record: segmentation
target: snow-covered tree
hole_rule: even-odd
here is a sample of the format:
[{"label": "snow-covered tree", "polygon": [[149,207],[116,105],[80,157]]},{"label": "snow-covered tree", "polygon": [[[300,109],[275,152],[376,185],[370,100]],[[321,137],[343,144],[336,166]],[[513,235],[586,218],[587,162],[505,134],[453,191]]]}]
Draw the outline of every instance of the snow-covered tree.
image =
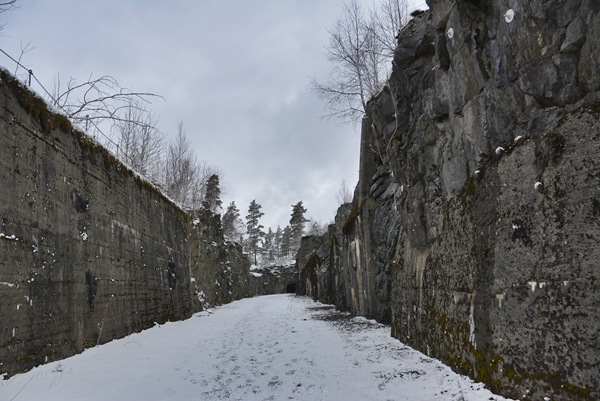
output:
[{"label": "snow-covered tree", "polygon": [[304,216],[304,214],[307,210],[303,206],[303,202],[299,200],[298,204],[292,205],[293,210],[292,211],[290,222],[290,226],[292,234],[291,242],[290,246],[292,252],[296,252],[300,245],[300,241],[304,231],[305,224],[308,220]]},{"label": "snow-covered tree", "polygon": [[282,233],[280,251],[280,257],[286,258],[290,256],[293,252],[292,247],[292,228],[288,225],[283,229]]},{"label": "snow-covered tree", "polygon": [[277,257],[281,257],[281,252],[282,234],[282,230],[280,226],[278,225],[277,229],[275,232],[273,241],[273,245],[275,254]]},{"label": "snow-covered tree", "polygon": [[207,181],[203,204],[204,207],[214,212],[218,212],[221,208],[222,202],[220,198],[221,193],[218,174],[211,174]]},{"label": "snow-covered tree", "polygon": [[235,241],[239,241],[240,245],[242,242],[242,238],[244,230],[244,224],[240,217],[240,212],[233,200],[228,206],[222,218],[223,233],[231,240]]},{"label": "snow-covered tree", "polygon": [[262,251],[263,258],[269,261],[273,261],[276,255],[274,247],[274,240],[275,234],[269,226],[268,232],[264,236],[263,242]]}]

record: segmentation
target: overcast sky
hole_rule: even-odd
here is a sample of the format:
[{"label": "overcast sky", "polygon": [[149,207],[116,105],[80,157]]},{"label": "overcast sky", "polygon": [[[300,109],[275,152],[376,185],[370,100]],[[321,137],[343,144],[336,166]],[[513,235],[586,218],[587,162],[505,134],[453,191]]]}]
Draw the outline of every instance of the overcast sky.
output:
[{"label": "overcast sky", "polygon": [[[0,38],[0,48],[16,58],[20,53],[20,46],[30,42],[34,49],[23,56],[22,63],[30,68],[47,89],[52,90],[55,75],[59,73],[64,83],[71,76],[82,82],[90,76],[111,75],[127,88],[162,95],[165,100],[156,100],[148,107],[159,116],[158,128],[172,138],[177,131],[177,122],[182,121],[197,157],[222,170],[223,207],[234,200],[244,218],[251,200],[256,199],[265,215],[260,222],[267,228],[288,225],[292,205],[302,200],[308,210],[306,215],[324,224],[332,220],[338,206],[336,194],[343,179],[353,188],[358,178],[358,153],[360,136],[357,127],[320,119],[326,112],[324,106],[308,89],[308,76],[326,79],[328,68],[324,47],[328,40],[327,28],[332,26],[342,11],[342,0],[261,0],[133,1],[19,0],[20,8],[0,15],[0,23],[7,22]],[[13,73],[15,65],[0,53],[0,63]],[[365,7],[372,5],[372,0],[361,0]],[[423,1],[416,0],[414,4],[426,9]]]}]

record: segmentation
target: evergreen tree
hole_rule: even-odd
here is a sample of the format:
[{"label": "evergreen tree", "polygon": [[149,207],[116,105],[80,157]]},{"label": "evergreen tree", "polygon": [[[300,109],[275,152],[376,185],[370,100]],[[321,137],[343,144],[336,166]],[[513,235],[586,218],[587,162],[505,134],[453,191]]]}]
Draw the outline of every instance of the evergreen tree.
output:
[{"label": "evergreen tree", "polygon": [[223,231],[224,235],[231,239],[237,238],[240,233],[238,227],[241,223],[239,210],[236,206],[233,200],[228,207],[222,218],[222,223]]},{"label": "evergreen tree", "polygon": [[290,226],[289,225],[284,228],[284,229],[282,233],[281,246],[281,250],[280,257],[289,257],[290,254],[292,250],[292,230]]},{"label": "evergreen tree", "polygon": [[264,236],[262,252],[263,257],[269,261],[273,261],[275,259],[274,242],[275,233],[273,232],[271,228],[269,228],[268,233]]},{"label": "evergreen tree", "polygon": [[304,216],[304,214],[307,210],[303,206],[303,202],[299,201],[296,205],[292,205],[293,210],[291,215],[290,224],[291,229],[292,233],[291,244],[290,244],[292,252],[296,252],[299,248],[300,244],[300,241],[304,231],[304,224],[308,221]]},{"label": "evergreen tree", "polygon": [[254,200],[250,204],[248,211],[248,215],[246,217],[246,225],[248,237],[248,249],[254,256],[254,263],[257,264],[257,256],[259,249],[259,243],[260,239],[264,236],[264,232],[261,230],[265,227],[259,224],[259,219],[265,214],[259,211],[263,207]]},{"label": "evergreen tree", "polygon": [[221,209],[222,203],[220,199],[221,191],[220,189],[219,176],[218,174],[212,174],[208,179],[203,204],[204,207],[211,210],[211,211],[216,212]]},{"label": "evergreen tree", "polygon": [[280,226],[278,226],[276,231],[274,235],[273,244],[274,252],[277,257],[281,257],[281,252],[282,232]]}]

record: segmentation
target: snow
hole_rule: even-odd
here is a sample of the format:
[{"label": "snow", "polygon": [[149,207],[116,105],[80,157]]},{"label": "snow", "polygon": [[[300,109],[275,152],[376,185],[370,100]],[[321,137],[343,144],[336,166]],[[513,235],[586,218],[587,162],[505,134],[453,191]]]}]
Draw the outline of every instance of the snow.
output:
[{"label": "snow", "polygon": [[390,328],[364,318],[354,318],[308,298],[285,294],[250,298],[196,314],[186,321],[166,323],[86,351],[80,355],[47,364],[0,382],[0,400],[184,400],[466,400],[505,400],[488,391],[481,384],[454,373],[446,366],[390,338]]}]

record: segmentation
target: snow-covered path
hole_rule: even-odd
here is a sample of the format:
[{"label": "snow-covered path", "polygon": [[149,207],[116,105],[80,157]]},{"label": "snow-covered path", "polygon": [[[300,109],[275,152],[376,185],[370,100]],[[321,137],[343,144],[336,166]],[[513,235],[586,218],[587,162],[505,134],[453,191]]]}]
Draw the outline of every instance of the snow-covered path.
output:
[{"label": "snow-covered path", "polygon": [[291,295],[272,295],[241,300],[212,310],[210,314],[202,312],[185,321],[165,324],[86,351],[70,358],[38,367],[29,372],[0,382],[0,400],[145,400],[385,400],[504,400],[466,378],[455,374],[447,367],[389,337],[389,328],[363,318],[350,318],[308,298]]}]

